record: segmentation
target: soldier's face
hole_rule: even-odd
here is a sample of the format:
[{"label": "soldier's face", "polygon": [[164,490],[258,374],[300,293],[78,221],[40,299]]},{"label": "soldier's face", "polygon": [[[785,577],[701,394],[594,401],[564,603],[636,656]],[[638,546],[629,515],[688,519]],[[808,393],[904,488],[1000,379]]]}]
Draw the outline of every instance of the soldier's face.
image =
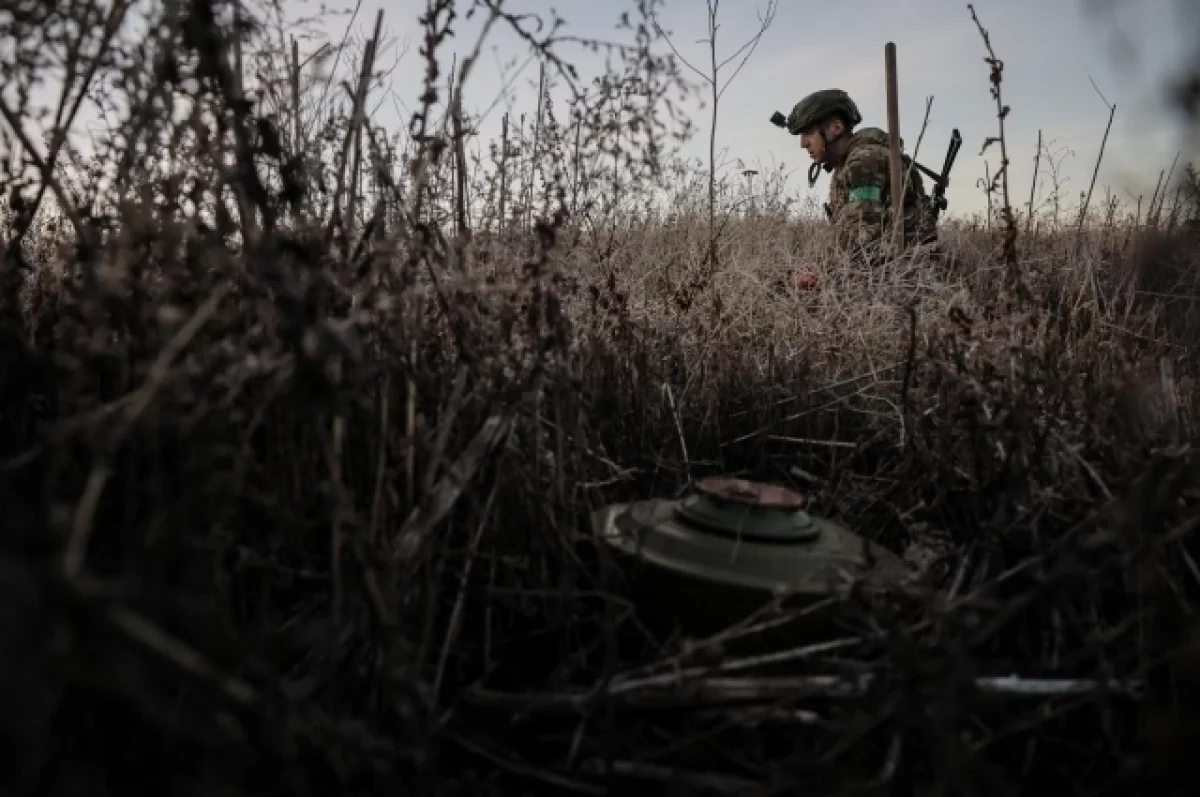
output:
[{"label": "soldier's face", "polygon": [[802,146],[808,153],[814,162],[823,162],[827,154],[827,141],[836,138],[843,132],[844,128],[840,119],[834,118],[820,128],[802,132],[800,137]]},{"label": "soldier's face", "polygon": [[801,146],[807,151],[813,161],[820,162],[824,153],[824,139],[819,130],[813,130],[802,133],[800,137]]}]

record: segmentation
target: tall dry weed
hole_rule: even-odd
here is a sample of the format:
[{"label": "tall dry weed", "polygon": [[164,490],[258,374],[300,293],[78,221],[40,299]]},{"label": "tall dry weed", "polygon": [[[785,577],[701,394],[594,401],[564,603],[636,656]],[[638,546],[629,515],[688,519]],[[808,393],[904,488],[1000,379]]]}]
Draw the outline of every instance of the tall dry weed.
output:
[{"label": "tall dry weed", "polygon": [[[308,63],[292,50],[279,8],[202,0],[162,5],[38,1],[0,21],[15,48],[3,61],[8,186],[0,342],[5,531],[0,549],[4,642],[0,668],[5,794],[58,794],[155,788],[189,794],[563,791],[822,792],[854,787],[1014,793],[1027,778],[1057,791],[1095,793],[1177,782],[1192,721],[1178,702],[1197,674],[1179,647],[1196,597],[1195,328],[1189,292],[1195,257],[1177,234],[1115,223],[1055,226],[1052,217],[1002,247],[976,224],[945,222],[946,263],[900,260],[865,274],[830,254],[827,230],[766,175],[753,187],[720,179],[706,204],[707,174],[671,157],[669,98],[687,85],[657,48],[651,1],[631,8],[629,46],[610,48],[610,72],[588,83],[567,65],[562,34],[494,3],[432,2],[417,26],[427,82],[406,135],[393,135],[363,112],[381,85],[387,42],[336,42]],[[894,549],[924,550],[928,582],[882,597],[853,590],[823,606],[845,638],[795,654],[796,682],[744,678],[724,639],[649,644],[618,572],[587,535],[587,511],[608,501],[679,493],[692,478],[734,472],[797,485],[819,511]],[[542,118],[509,121],[497,147],[472,152],[462,62],[448,75],[438,54],[469,12],[515,32],[544,60]],[[39,138],[29,87],[61,64],[68,91],[54,116],[61,130],[85,84],[109,123],[87,170],[65,137]],[[795,295],[777,289],[791,266],[820,261],[818,289]],[[1027,294],[1017,303],[998,302],[1017,274]]]}]

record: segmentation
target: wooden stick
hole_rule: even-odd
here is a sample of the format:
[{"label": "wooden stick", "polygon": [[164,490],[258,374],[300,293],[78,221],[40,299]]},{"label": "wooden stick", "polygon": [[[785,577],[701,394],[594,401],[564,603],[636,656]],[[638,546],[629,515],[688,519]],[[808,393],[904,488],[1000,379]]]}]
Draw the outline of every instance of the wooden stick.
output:
[{"label": "wooden stick", "polygon": [[893,212],[893,248],[896,256],[900,255],[903,247],[904,235],[903,205],[904,193],[899,124],[897,63],[896,46],[894,42],[888,42],[885,46],[885,69],[890,165],[891,200]]}]

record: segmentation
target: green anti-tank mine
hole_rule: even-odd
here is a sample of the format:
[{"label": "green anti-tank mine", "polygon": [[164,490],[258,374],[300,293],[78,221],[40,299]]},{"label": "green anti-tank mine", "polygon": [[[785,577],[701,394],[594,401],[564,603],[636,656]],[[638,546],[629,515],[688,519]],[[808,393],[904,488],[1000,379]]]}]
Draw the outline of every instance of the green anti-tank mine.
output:
[{"label": "green anti-tank mine", "polygon": [[593,515],[594,532],[628,561],[641,586],[643,610],[691,634],[712,633],[743,618],[779,594],[785,594],[790,604],[803,604],[833,595],[853,581],[867,581],[883,585],[900,582],[909,576],[905,564],[891,552],[830,521],[805,513],[803,497],[782,487],[729,478],[709,478],[696,484],[692,494],[681,500],[654,499],[604,507]]}]

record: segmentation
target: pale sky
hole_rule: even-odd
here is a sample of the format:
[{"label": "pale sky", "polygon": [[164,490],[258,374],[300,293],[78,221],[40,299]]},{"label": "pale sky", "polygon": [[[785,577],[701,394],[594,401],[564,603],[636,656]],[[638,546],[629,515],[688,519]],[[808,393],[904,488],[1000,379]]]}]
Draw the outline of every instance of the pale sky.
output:
[{"label": "pale sky", "polygon": [[[722,99],[717,142],[733,170],[738,159],[751,169],[784,162],[792,176],[789,185],[804,193],[808,158],[795,139],[767,121],[776,108],[786,113],[808,91],[839,86],[852,94],[864,114],[864,125],[886,127],[883,66],[885,42],[894,41],[898,49],[901,133],[910,152],[917,139],[928,95],[935,96],[930,122],[918,160],[938,170],[952,129],[958,126],[964,139],[948,193],[951,214],[972,214],[987,202],[975,182],[999,164],[998,146],[979,156],[981,144],[998,129],[983,45],[965,3],[958,0],[848,0],[836,3],[782,0],[772,26]],[[1109,112],[1088,78],[1118,107],[1092,204],[1102,201],[1105,184],[1129,199],[1126,190],[1149,199],[1160,171],[1168,168],[1186,138],[1175,117],[1162,117],[1166,81],[1182,64],[1198,29],[1194,5],[1177,0],[1106,0],[1107,12],[1087,13],[1097,0],[977,0],[975,7],[1004,66],[1003,99],[1013,108],[1007,122],[1013,202],[1022,208],[1028,199],[1038,132],[1060,155],[1068,205],[1088,186]],[[409,48],[390,78],[393,88],[410,107],[419,93],[421,74],[416,18],[426,4],[421,0],[365,0],[353,27],[358,38],[369,37],[377,8],[385,8],[385,36],[396,40],[381,60],[390,64],[407,42]],[[535,13],[556,9],[574,35],[618,40],[627,35],[613,27],[624,5],[593,0],[509,0],[511,10]],[[708,58],[705,36],[706,0],[668,0],[659,20],[685,58],[702,69]],[[466,87],[466,105],[481,110],[493,104],[502,80],[498,64],[525,54],[513,36],[497,32]],[[719,56],[729,56],[753,34],[766,0],[720,0]],[[530,63],[516,83],[516,113],[535,109],[537,66]],[[684,151],[688,156],[707,157],[707,110],[691,109],[698,131]],[[477,21],[470,20],[449,43],[462,57],[473,45]],[[586,79],[596,68],[597,56],[567,49]],[[482,138],[498,138],[502,108],[492,112],[482,126]],[[297,15],[315,8],[311,0],[290,0]],[[339,38],[348,17],[331,19],[328,30]],[[824,197],[829,177],[823,176],[815,190]]]},{"label": "pale sky", "polygon": [[[885,43],[895,41],[898,51],[901,134],[910,153],[919,134],[927,96],[935,97],[930,122],[918,158],[925,165],[939,170],[952,128],[959,127],[964,139],[948,193],[951,215],[972,215],[987,205],[977,181],[1000,164],[998,146],[980,156],[982,142],[998,130],[984,47],[966,6],[961,0],[845,0],[841,2],[780,1],[774,22],[721,100],[717,146],[729,171],[786,165],[792,191],[805,196],[808,159],[796,139],[768,122],[773,110],[787,111],[809,91],[839,86],[852,94],[864,114],[864,126],[886,127],[883,63]],[[1067,205],[1073,205],[1089,184],[1109,113],[1091,81],[1118,107],[1092,204],[1102,203],[1106,184],[1133,206],[1127,192],[1149,199],[1159,175],[1185,147],[1180,164],[1200,152],[1173,113],[1167,110],[1166,86],[1200,39],[1200,4],[1183,0],[977,0],[975,7],[1004,66],[1003,99],[1012,109],[1007,121],[1012,201],[1022,210],[1028,199],[1038,132],[1058,157]],[[407,109],[415,106],[423,76],[417,20],[427,0],[364,0],[351,31],[360,42],[370,35],[378,8],[384,8],[385,48],[378,61],[391,66],[390,87]],[[506,79],[500,64],[524,62],[524,69],[512,86],[514,116],[536,110],[537,65],[527,61],[528,48],[506,29],[495,30],[464,92],[467,108],[479,112],[493,105]],[[629,7],[623,0],[506,0],[510,11],[544,14],[554,7],[567,22],[566,34],[629,43],[630,32],[615,29],[619,15]],[[705,0],[668,0],[658,19],[684,57],[701,69],[707,60]],[[718,56],[724,60],[753,35],[767,0],[719,0]],[[456,49],[461,60],[473,47],[482,20],[459,20],[441,55],[445,72]],[[683,154],[707,159],[708,109],[689,108],[697,130]],[[599,71],[601,57],[573,45],[559,51],[579,68],[584,82]],[[480,129],[482,141],[498,140],[504,104],[489,112]],[[406,127],[408,117],[391,101],[383,103],[378,123]],[[319,0],[284,0],[296,17],[316,13]],[[339,41],[350,16],[326,17],[328,37]],[[85,130],[91,113],[83,111],[74,138],[86,150]],[[828,176],[824,174],[814,190],[822,201],[827,193]],[[353,9],[354,0],[325,0],[336,9]],[[317,45],[304,42],[302,58]]]}]

